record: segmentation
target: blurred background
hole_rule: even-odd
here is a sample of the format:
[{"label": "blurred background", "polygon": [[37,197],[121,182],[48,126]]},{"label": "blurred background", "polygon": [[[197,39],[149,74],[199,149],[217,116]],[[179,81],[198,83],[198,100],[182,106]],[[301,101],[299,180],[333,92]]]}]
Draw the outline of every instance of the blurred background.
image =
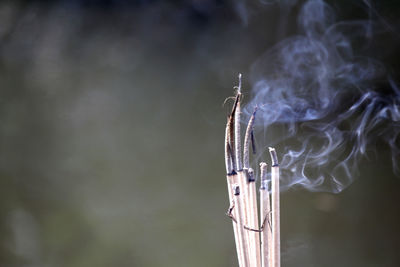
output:
[{"label": "blurred background", "polygon": [[[258,1],[190,0],[172,1],[150,0],[124,0],[0,1],[0,266],[237,266],[231,220],[224,215],[228,207],[223,150],[224,129],[229,106],[223,106],[225,98],[232,95],[238,72],[244,73],[244,97],[251,92],[247,78],[251,65],[265,51],[280,40],[296,33],[296,15],[303,1]],[[283,193],[281,198],[282,266],[400,266],[400,179],[393,174],[388,147],[377,145],[377,156],[362,161],[354,183],[338,194],[290,190]],[[383,40],[379,58],[395,78],[399,71],[399,52],[393,49],[400,44],[399,23],[400,5],[395,1],[386,0],[373,4],[367,1],[331,1],[339,19],[366,19],[373,13],[384,20],[390,33]]]}]

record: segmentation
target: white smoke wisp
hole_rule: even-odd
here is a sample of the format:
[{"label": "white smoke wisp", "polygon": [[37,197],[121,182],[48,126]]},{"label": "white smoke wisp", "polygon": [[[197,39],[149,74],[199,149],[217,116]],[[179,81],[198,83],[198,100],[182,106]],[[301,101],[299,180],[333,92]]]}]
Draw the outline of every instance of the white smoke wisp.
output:
[{"label": "white smoke wisp", "polygon": [[[367,49],[373,35],[379,30],[379,25],[371,20],[363,21],[336,21],[336,17],[331,7],[319,0],[305,2],[298,16],[299,35],[285,39],[268,51],[255,62],[251,68],[252,96],[245,110],[249,115],[254,107],[258,106],[259,112],[256,124],[264,126],[265,136],[267,144],[278,147],[281,155],[282,183],[282,190],[295,186],[303,187],[311,191],[321,191],[338,193],[348,186],[357,176],[358,163],[372,151],[376,142],[385,142],[391,150],[394,173],[400,173],[398,164],[400,153],[399,147],[400,119],[400,91],[395,82],[391,80],[382,63],[368,56]],[[376,83],[385,80],[385,85]],[[279,130],[279,134],[272,134]]]}]

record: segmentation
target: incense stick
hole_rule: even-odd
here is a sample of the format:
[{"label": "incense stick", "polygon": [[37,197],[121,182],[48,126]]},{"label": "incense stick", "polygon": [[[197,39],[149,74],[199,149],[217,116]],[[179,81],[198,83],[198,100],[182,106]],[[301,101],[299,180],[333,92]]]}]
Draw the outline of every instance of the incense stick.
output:
[{"label": "incense stick", "polygon": [[253,233],[252,233],[244,228],[249,226],[250,219],[251,215],[251,210],[249,198],[248,193],[249,189],[249,184],[247,180],[247,178],[243,170],[237,172],[238,176],[238,182],[239,186],[244,190],[241,190],[240,199],[242,211],[242,217],[243,227],[242,228],[244,232],[244,239],[243,239],[245,243],[243,245],[247,247],[246,250],[248,252],[249,262],[250,266],[254,266],[253,260],[254,262],[255,258],[255,251],[253,248],[253,243],[250,237]]},{"label": "incense stick", "polygon": [[[254,228],[254,215],[253,208],[251,204],[252,197],[249,197],[250,187],[247,176],[243,171],[243,165],[241,155],[241,132],[240,128],[241,114],[241,74],[239,74],[239,84],[237,88],[237,92],[235,101],[234,114],[234,123],[235,157],[235,161],[237,169],[238,178],[238,182],[241,189],[241,193],[240,198],[241,206],[243,210],[243,224]],[[258,247],[255,241],[255,237],[256,233],[251,233],[248,231],[244,231],[244,246],[247,246],[248,255],[249,259],[249,263],[251,266],[255,266],[257,262],[257,249]],[[256,196],[254,192],[254,196],[256,199]],[[255,191],[255,185],[253,190]],[[257,211],[257,208],[254,209]],[[258,222],[258,219],[255,220]],[[256,200],[255,203],[256,206]]]},{"label": "incense stick", "polygon": [[[241,231],[240,226],[232,220],[233,231],[235,239],[236,248],[236,252],[238,259],[239,266],[243,266],[243,253],[240,239],[239,238],[239,231]],[[235,171],[231,168],[227,168],[226,182],[228,187],[229,203],[229,204],[233,203],[232,187],[237,181],[237,175]],[[232,216],[237,216],[236,211],[232,209],[230,212],[231,214],[232,212]],[[224,157],[228,158],[228,162],[231,161],[231,157],[229,155]],[[232,165],[232,163],[228,163],[228,165]]]},{"label": "incense stick", "polygon": [[[253,113],[249,120],[246,131],[244,143],[244,157],[243,162],[244,166],[244,171],[247,177],[247,190],[249,198],[249,226],[254,229],[259,229],[258,218],[257,198],[256,191],[256,186],[253,171],[250,167],[249,155],[251,139],[255,117],[256,111],[256,107]],[[259,233],[251,232],[249,237],[253,250],[253,256],[255,260],[255,265],[260,267],[261,263],[260,242],[260,237]]]},{"label": "incense stick", "polygon": [[[234,236],[236,246],[236,250],[238,261],[239,266],[243,266],[245,258],[245,253],[243,249],[244,244],[241,238],[243,231],[242,227],[236,222],[238,221],[233,220],[232,222],[233,226]],[[235,174],[233,175],[227,175],[227,181],[229,198],[231,207],[230,208],[228,214],[231,218],[235,218],[239,216],[240,216],[237,211],[237,208],[235,208],[235,204],[237,205],[234,200],[234,197],[232,191],[232,187],[236,182],[237,184],[237,175]]]},{"label": "incense stick", "polygon": [[[243,223],[247,224],[248,220],[247,219],[247,199],[244,191],[245,185],[242,171],[243,171],[242,161],[241,156],[241,127],[240,123],[241,117],[241,73],[238,76],[239,83],[237,87],[236,97],[235,101],[234,122],[234,136],[235,162],[237,170],[238,177],[237,181],[241,189],[240,199],[243,209]],[[244,246],[248,245],[248,234],[246,231],[243,233],[245,242]],[[251,249],[247,248],[247,252],[251,253]]]},{"label": "incense stick", "polygon": [[[255,151],[253,129],[257,107],[253,113],[249,120],[246,130],[244,141],[243,161],[241,157],[241,133],[240,128],[241,106],[241,76],[239,73],[239,83],[234,104],[226,125],[225,136],[225,159],[229,200],[231,205],[227,214],[232,219],[235,238],[237,256],[240,267],[280,267],[280,236],[279,179],[279,167],[276,152],[274,148],[269,149],[272,161],[271,176],[271,198],[268,190],[267,175],[267,167],[266,163],[260,163],[261,175],[260,198],[260,213],[261,217],[259,223],[258,214],[257,199],[255,182],[253,170],[250,166],[250,157],[249,159],[250,143],[253,147],[253,152]],[[261,223],[261,229],[258,228]]]},{"label": "incense stick", "polygon": [[[238,170],[239,179],[239,183],[242,189],[241,201],[242,201],[245,213],[244,214],[244,222],[248,228],[254,229],[258,229],[258,220],[257,197],[254,175],[249,175],[249,147],[254,120],[255,113],[251,116],[246,131],[244,149],[244,157],[243,162],[246,161],[245,169],[241,169],[244,168],[241,157],[241,140],[240,131],[241,101],[239,100],[236,108],[235,117],[235,142],[236,162]],[[260,248],[259,233],[247,231],[245,235],[248,244],[248,248],[251,266],[260,266],[261,262],[260,255]],[[239,84],[237,94],[237,96],[241,97],[241,74],[239,74]]]},{"label": "incense stick", "polygon": [[261,161],[260,166],[260,174],[261,178],[260,187],[260,217],[261,221],[260,222],[263,227],[261,235],[261,260],[262,258],[261,265],[263,267],[270,267],[271,265],[270,263],[272,258],[269,256],[271,255],[270,250],[272,246],[272,241],[270,219],[270,212],[271,212],[269,195],[267,177],[267,164]]},{"label": "incense stick", "polygon": [[279,165],[275,149],[270,147],[269,150],[271,158],[272,163],[271,172],[271,178],[272,210],[272,266],[269,267],[280,267],[280,198],[279,193],[280,195],[279,182]]},{"label": "incense stick", "polygon": [[[257,108],[256,107],[253,113],[249,120],[246,130],[244,142],[243,165],[244,172],[246,176],[246,186],[248,198],[248,225],[250,228],[257,229],[259,228],[258,219],[257,196],[256,193],[256,188],[254,176],[253,171],[250,167],[249,154],[251,139],[255,117],[256,112]],[[259,233],[255,232],[249,232],[249,239],[250,245],[252,249],[252,259],[254,259],[252,266],[261,266],[260,241]]]},{"label": "incense stick", "polygon": [[[235,159],[233,145],[234,147],[234,119],[236,111],[237,105],[239,102],[239,97],[237,96],[234,103],[232,110],[227,122],[225,134],[225,158],[227,177],[227,181],[229,200],[231,204],[234,198],[232,192],[232,185],[238,182],[239,177],[236,171]],[[242,237],[245,235],[244,230],[239,224],[233,222],[234,237],[235,236],[236,249],[238,260],[239,266],[244,266],[245,261],[248,256],[244,249],[245,244]],[[232,216],[237,216],[237,209],[232,209]]]},{"label": "incense stick", "polygon": [[[233,196],[235,208],[237,216],[237,223],[240,228],[244,230],[244,216],[245,210],[243,204],[241,200],[242,198],[240,192],[240,186],[236,183],[233,187]],[[249,251],[249,247],[245,245],[243,245],[242,249],[243,257],[243,261],[241,266],[246,267],[251,267],[250,262]],[[238,234],[239,239],[242,245],[247,243],[246,236],[247,231],[239,231],[239,236]]]},{"label": "incense stick", "polygon": [[[249,168],[247,171],[247,192],[249,205],[248,216],[248,226],[253,229],[259,229],[258,218],[258,212],[257,201],[256,186],[253,169]],[[253,266],[260,266],[261,264],[260,241],[260,237],[259,232],[252,231],[248,232],[250,245],[252,250],[252,254],[251,254]]]}]

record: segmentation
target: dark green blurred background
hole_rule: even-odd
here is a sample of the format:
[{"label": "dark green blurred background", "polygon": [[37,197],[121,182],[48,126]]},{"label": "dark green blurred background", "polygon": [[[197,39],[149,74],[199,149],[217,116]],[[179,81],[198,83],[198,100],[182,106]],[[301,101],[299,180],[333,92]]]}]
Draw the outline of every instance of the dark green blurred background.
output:
[{"label": "dark green blurred background", "polygon": [[[232,94],[238,72],[242,72],[246,80],[251,64],[271,45],[295,32],[296,13],[302,2],[201,0],[171,1],[0,1],[0,266],[228,266],[236,266],[236,259],[231,222],[224,214],[228,206],[223,155],[223,139],[227,108],[222,106],[226,97]],[[362,168],[355,182],[340,194],[312,193],[302,190],[292,190],[282,194],[282,266],[400,266],[400,180],[392,174],[388,148],[378,146],[377,155],[361,163]],[[333,5],[342,19],[359,19],[368,17],[368,10],[362,2],[335,1]],[[399,5],[394,1],[381,1],[374,7],[394,29],[399,21]],[[399,69],[398,54],[388,54],[382,60],[394,74]],[[388,39],[388,47],[399,43],[399,33],[394,32],[394,40]],[[245,94],[251,89],[245,80]]]}]

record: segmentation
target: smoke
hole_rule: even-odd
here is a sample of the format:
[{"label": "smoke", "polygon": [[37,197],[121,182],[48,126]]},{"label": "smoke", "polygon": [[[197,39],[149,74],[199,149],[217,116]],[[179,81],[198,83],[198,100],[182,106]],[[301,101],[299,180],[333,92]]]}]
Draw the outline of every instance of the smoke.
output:
[{"label": "smoke", "polygon": [[337,21],[335,13],[330,6],[319,0],[305,2],[300,11],[297,22],[300,34],[283,40],[259,58],[251,67],[250,78],[253,86],[251,99],[245,110],[249,115],[256,105],[260,110],[256,124],[264,126],[264,134],[268,144],[277,147],[281,155],[281,161],[283,190],[295,186],[300,186],[312,191],[324,191],[338,193],[348,186],[357,177],[359,161],[376,152],[375,145],[385,143],[390,150],[394,173],[399,174],[398,160],[400,153],[399,147],[400,117],[400,90],[395,81],[391,79],[383,64],[371,57],[371,49],[375,36],[384,32],[382,24],[371,20]]}]

